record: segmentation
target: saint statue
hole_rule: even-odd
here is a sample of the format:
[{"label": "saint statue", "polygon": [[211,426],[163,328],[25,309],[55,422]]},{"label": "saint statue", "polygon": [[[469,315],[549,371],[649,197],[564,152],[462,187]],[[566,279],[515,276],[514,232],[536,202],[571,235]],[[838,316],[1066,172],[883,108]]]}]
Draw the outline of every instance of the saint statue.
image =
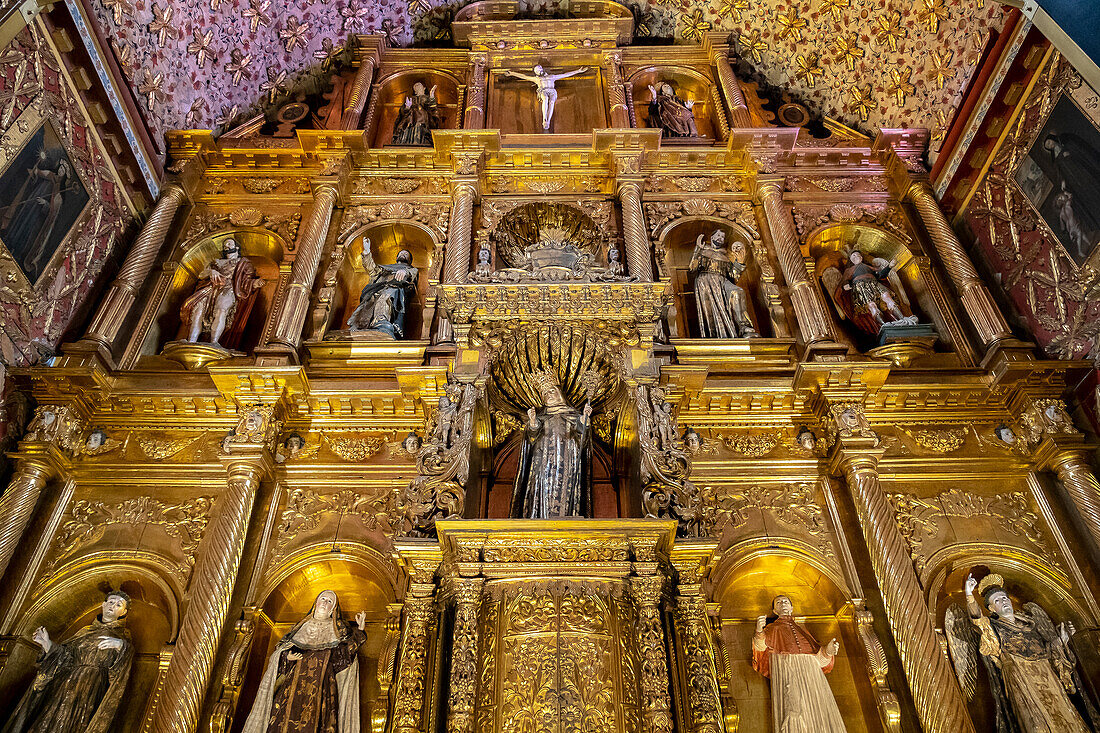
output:
[{"label": "saint statue", "polygon": [[220,344],[224,336],[225,346],[230,349],[237,344],[244,330],[257,292],[264,286],[265,280],[257,275],[255,267],[248,257],[241,257],[239,244],[233,239],[227,239],[223,245],[223,257],[212,261],[200,274],[200,280],[194,292],[183,303],[180,316],[188,331],[187,342],[198,342],[202,333],[209,332],[209,343]]},{"label": "saint statue", "polygon": [[408,307],[415,300],[419,271],[412,263],[410,251],[403,249],[399,252],[394,264],[376,265],[371,252],[371,243],[368,238],[363,244],[362,265],[372,280],[362,289],[359,304],[346,323],[352,332],[373,331],[393,339],[406,338],[405,325]]},{"label": "saint statue", "polygon": [[[979,582],[969,575],[964,584],[967,608],[965,612],[956,604],[949,608],[945,616],[945,629],[952,661],[961,685],[971,698],[976,693],[977,658],[980,654],[986,669],[995,706],[995,733],[1093,733],[1100,729],[1100,716],[1083,691],[1074,656],[1069,646],[1070,635],[1064,623],[1056,627],[1044,609],[1036,603],[1026,603],[1018,611],[1005,590],[1003,577],[990,573]],[[975,595],[975,589],[983,599],[990,615],[985,615]],[[1081,709],[1076,706],[1070,696],[1078,696]]]},{"label": "saint statue", "polygon": [[113,722],[129,678],[134,647],[124,621],[130,605],[129,595],[121,591],[112,591],[106,597],[97,618],[64,643],[54,643],[45,628],[39,627],[32,637],[43,650],[33,682],[3,729],[3,733],[103,733],[114,729]]},{"label": "saint statue", "polygon": [[754,669],[771,680],[773,728],[778,733],[845,733],[846,729],[825,674],[832,670],[840,645],[835,638],[822,648],[807,630],[793,619],[793,605],[789,597],[781,594],[773,600],[773,611],[778,619],[768,624],[766,616],[759,616],[752,644]]},{"label": "saint statue", "polygon": [[702,338],[755,338],[759,336],[749,316],[747,295],[744,289],[735,283],[744,271],[745,250],[743,243],[738,241],[727,251],[725,234],[721,229],[713,231],[707,243],[703,235],[699,235],[688,269],[694,278],[694,290],[701,334]]},{"label": "saint statue", "polygon": [[406,96],[404,105],[398,113],[391,144],[405,146],[425,146],[429,147],[433,144],[431,131],[440,127],[436,94],[437,86],[433,86],[426,94],[423,82],[414,82],[412,95]]},{"label": "saint statue", "polygon": [[531,377],[545,405],[540,413],[530,408],[513,494],[511,518],[540,519],[587,516],[591,508],[589,467],[591,402],[587,402],[579,412],[567,403],[553,373],[536,371]]},{"label": "saint statue", "polygon": [[365,642],[366,612],[359,612],[354,628],[342,618],[338,599],[335,591],[325,590],[318,595],[308,616],[297,623],[278,643],[267,664],[251,711],[241,733],[360,733],[358,648]]},{"label": "saint statue", "polygon": [[533,69],[534,75],[523,74],[515,71],[507,71],[505,75],[515,77],[529,81],[535,84],[537,97],[540,103],[544,130],[549,130],[554,112],[554,108],[558,97],[558,93],[555,87],[556,81],[583,73],[589,67],[584,67],[568,72],[553,74],[546,73],[541,65],[536,65]]},{"label": "saint statue", "polygon": [[655,86],[649,85],[652,98],[649,107],[649,122],[651,127],[656,127],[661,129],[665,137],[699,137],[693,111],[694,101],[686,101],[677,96],[669,83],[661,82]]},{"label": "saint statue", "polygon": [[853,250],[848,256],[848,262],[842,273],[836,265],[827,268],[822,272],[821,279],[842,317],[850,319],[860,330],[872,335],[878,335],[885,324],[917,325],[917,317],[904,315],[899,305],[899,301],[909,306],[901,280],[893,270],[897,261],[888,261],[883,258],[874,258],[869,266],[861,251]]}]

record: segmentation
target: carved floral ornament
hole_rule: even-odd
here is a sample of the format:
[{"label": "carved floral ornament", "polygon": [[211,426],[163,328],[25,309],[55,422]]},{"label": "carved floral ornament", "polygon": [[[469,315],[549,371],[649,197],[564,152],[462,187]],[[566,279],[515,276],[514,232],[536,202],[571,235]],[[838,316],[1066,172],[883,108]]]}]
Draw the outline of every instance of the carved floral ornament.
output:
[{"label": "carved floral ornament", "polygon": [[300,210],[283,208],[272,210],[266,206],[263,210],[255,206],[247,205],[226,211],[205,205],[199,205],[189,218],[189,225],[183,237],[180,247],[181,251],[186,251],[209,237],[238,228],[263,228],[280,237],[287,246],[293,247],[301,223],[302,215]]},{"label": "carved floral ornament", "polygon": [[911,243],[913,239],[904,213],[897,204],[885,202],[870,202],[866,203],[844,203],[819,205],[807,204],[796,204],[793,208],[793,214],[799,237],[804,241],[822,226],[841,223],[863,223],[875,225],[898,237],[904,243]]},{"label": "carved floral ornament", "polygon": [[747,201],[736,201],[714,200],[703,198],[690,198],[682,200],[647,202],[644,206],[646,217],[652,237],[656,238],[668,229],[671,223],[683,218],[694,217],[714,217],[724,219],[736,224],[748,232],[751,238],[758,239],[759,233],[752,205]]},{"label": "carved floral ornament", "polygon": [[450,203],[438,202],[432,203],[401,201],[395,201],[385,204],[373,204],[348,207],[343,214],[336,240],[342,244],[338,249],[341,253],[348,243],[348,236],[365,225],[385,221],[412,221],[423,225],[431,231],[437,243],[444,243],[447,238],[450,208]]}]

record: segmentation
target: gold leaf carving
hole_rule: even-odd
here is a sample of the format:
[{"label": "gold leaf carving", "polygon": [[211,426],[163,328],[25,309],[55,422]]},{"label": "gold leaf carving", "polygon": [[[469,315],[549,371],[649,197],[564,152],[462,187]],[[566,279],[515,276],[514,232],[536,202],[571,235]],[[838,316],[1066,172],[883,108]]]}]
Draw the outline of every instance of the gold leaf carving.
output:
[{"label": "gold leaf carving", "polygon": [[162,460],[176,455],[195,442],[205,434],[205,431],[180,438],[160,438],[148,435],[138,435],[137,442],[144,455],[155,460]]},{"label": "gold leaf carving", "polygon": [[730,450],[743,456],[758,458],[769,454],[780,444],[780,437],[777,433],[772,432],[768,433],[747,433],[727,436],[723,436],[723,440]]},{"label": "gold leaf carving", "polygon": [[323,495],[308,489],[296,488],[289,495],[286,506],[282,513],[277,530],[277,539],[268,567],[276,567],[285,556],[288,548],[301,533],[317,528],[327,517],[356,517],[369,529],[389,526],[389,495],[374,496],[362,494],[346,489],[331,495]]},{"label": "gold leaf carving", "polygon": [[422,181],[418,178],[404,178],[389,177],[381,179],[381,185],[387,192],[395,194],[405,194],[413,191],[420,187]]},{"label": "gold leaf carving", "polygon": [[229,214],[229,221],[235,226],[241,227],[246,226],[257,226],[263,221],[264,215],[262,211],[255,207],[239,207]]},{"label": "gold leaf carving", "polygon": [[245,178],[242,182],[243,188],[248,192],[256,194],[268,193],[275,189],[281,182],[279,179],[271,178]]},{"label": "gold leaf carving", "polygon": [[948,453],[959,449],[965,442],[968,430],[965,426],[960,428],[944,429],[938,430],[932,429],[905,430],[921,447],[936,453]]},{"label": "gold leaf carving", "polygon": [[333,436],[326,433],[321,433],[331,451],[346,461],[354,462],[363,461],[377,453],[385,442],[385,437],[374,435],[343,435]]}]

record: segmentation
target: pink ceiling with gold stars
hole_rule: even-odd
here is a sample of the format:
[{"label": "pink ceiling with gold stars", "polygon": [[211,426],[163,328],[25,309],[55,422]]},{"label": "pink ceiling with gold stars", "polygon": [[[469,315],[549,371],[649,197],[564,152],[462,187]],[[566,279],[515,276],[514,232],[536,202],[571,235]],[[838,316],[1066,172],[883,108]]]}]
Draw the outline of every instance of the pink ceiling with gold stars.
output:
[{"label": "pink ceiling with gold stars", "polygon": [[[947,127],[987,44],[1002,26],[1005,8],[992,0],[724,0],[671,0],[634,4],[639,44],[658,39],[693,44],[709,31],[729,31],[743,59],[741,72],[782,88],[816,112],[865,130],[881,127],[928,127],[935,137]],[[304,77],[320,77],[336,57],[350,33],[381,33],[395,45],[445,42],[449,18],[463,3],[449,4],[427,0],[94,0],[94,9],[155,136],[182,127],[218,128],[283,98]]]}]

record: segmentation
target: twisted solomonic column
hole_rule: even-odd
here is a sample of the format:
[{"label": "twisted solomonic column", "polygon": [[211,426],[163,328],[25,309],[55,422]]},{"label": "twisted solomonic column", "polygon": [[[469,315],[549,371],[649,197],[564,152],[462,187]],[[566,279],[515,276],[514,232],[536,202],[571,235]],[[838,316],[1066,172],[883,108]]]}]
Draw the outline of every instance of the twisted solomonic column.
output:
[{"label": "twisted solomonic column", "polygon": [[17,468],[6,489],[0,498],[0,578],[2,578],[20,542],[33,514],[42,490],[46,484],[56,473],[54,465],[42,456],[32,455],[20,455],[17,459]]},{"label": "twisted solomonic column", "polygon": [[471,181],[463,181],[456,184],[452,196],[452,202],[444,267],[444,282],[450,284],[465,283],[470,267],[470,252],[472,244],[473,209],[477,196],[477,185]]},{"label": "twisted solomonic column", "polygon": [[1065,487],[1084,525],[1088,530],[1096,549],[1100,549],[1100,485],[1088,462],[1086,449],[1069,449],[1058,452],[1050,462],[1050,466],[1055,472],[1059,480]]},{"label": "twisted solomonic column", "polygon": [[642,204],[642,187],[640,181],[626,180],[619,182],[617,188],[622,214],[627,266],[630,274],[636,276],[643,282],[653,281],[653,272],[651,251]]},{"label": "twisted solomonic column", "polygon": [[316,186],[313,206],[297,240],[297,254],[292,266],[289,286],[283,305],[277,316],[272,341],[292,349],[296,349],[309,311],[311,291],[331,222],[338,195],[335,185],[327,183]]},{"label": "twisted solomonic column", "polygon": [[620,58],[615,54],[606,54],[605,59],[605,66],[608,76],[608,93],[611,107],[610,112],[611,124],[613,128],[630,128],[631,126],[625,86],[622,77],[620,65]]},{"label": "twisted solomonic column", "polygon": [[487,83],[487,75],[488,59],[484,56],[476,56],[473,61],[467,79],[466,105],[464,112],[463,129],[480,129],[484,127]]},{"label": "twisted solomonic column", "polygon": [[767,181],[760,184],[758,192],[765,212],[766,220],[774,242],[777,257],[784,276],[800,330],[807,344],[837,340],[832,324],[819,291],[810,280],[791,212],[784,206],[781,183],[774,181]]},{"label": "twisted solomonic column", "polygon": [[357,128],[370,91],[375,69],[375,60],[372,56],[363,59],[355,77],[344,107],[341,126],[345,130],[353,130]]},{"label": "twisted solomonic column", "polygon": [[732,128],[748,128],[753,126],[740,84],[730,65],[728,49],[715,50],[713,58],[718,74],[720,87],[730,109]]},{"label": "twisted solomonic column", "polygon": [[451,658],[450,689],[447,729],[448,733],[474,733],[474,714],[478,675],[478,645],[479,641],[478,622],[481,594],[484,578],[458,580],[456,592],[456,607]]},{"label": "twisted solomonic column", "polygon": [[923,180],[912,183],[906,194],[907,199],[914,205],[948,275],[959,295],[963,305],[983,343],[987,345],[996,341],[1012,337],[1012,332],[965,250],[959,241],[939,206],[928,182]]},{"label": "twisted solomonic column", "polygon": [[222,631],[226,622],[233,590],[241,562],[249,521],[263,472],[259,461],[246,459],[228,462],[226,489],[220,498],[217,516],[208,526],[199,550],[200,558],[193,571],[186,613],[181,622],[175,650],[166,673],[163,697],[157,707],[153,722],[154,733],[193,733],[196,729]]},{"label": "twisted solomonic column", "polygon": [[664,578],[657,576],[633,577],[630,581],[630,591],[633,598],[637,615],[636,627],[639,663],[641,675],[641,706],[644,724],[643,733],[671,733],[673,729],[664,631],[659,606]]},{"label": "twisted solomonic column", "polygon": [[136,238],[117,276],[104,297],[86,333],[84,338],[102,344],[110,351],[159,254],[179,208],[188,198],[180,184],[170,183],[164,189],[157,203],[141,231]]},{"label": "twisted solomonic column", "polygon": [[842,445],[837,455],[838,462],[845,474],[869,553],[875,575],[878,579],[888,618],[921,723],[926,733],[974,733],[974,727],[969,717],[965,700],[954,673],[941,649],[907,545],[897,526],[893,509],[880,485],[877,467],[879,453],[872,447],[873,441],[864,439],[852,446]]}]

